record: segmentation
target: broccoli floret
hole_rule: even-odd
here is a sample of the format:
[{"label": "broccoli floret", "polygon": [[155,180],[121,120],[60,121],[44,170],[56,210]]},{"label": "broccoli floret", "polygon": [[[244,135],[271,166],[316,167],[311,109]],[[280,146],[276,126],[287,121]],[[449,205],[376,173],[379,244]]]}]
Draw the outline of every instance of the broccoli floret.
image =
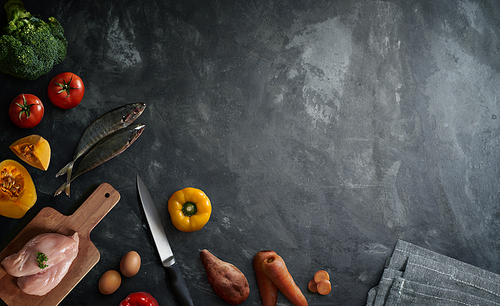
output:
[{"label": "broccoli floret", "polygon": [[0,39],[0,71],[18,78],[29,80],[34,80],[47,73],[52,69],[54,65],[58,64],[65,59],[67,50],[67,41],[65,37],[63,28],[55,18],[51,17],[46,22],[32,15],[26,10],[22,1],[18,0],[9,0],[4,7],[7,13],[8,19],[8,24],[4,28],[6,33]]}]

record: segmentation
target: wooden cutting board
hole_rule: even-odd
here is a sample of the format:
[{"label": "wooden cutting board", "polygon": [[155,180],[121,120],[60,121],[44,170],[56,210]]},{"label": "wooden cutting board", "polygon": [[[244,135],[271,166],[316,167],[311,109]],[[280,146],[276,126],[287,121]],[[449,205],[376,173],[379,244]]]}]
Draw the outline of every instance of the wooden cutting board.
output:
[{"label": "wooden cutting board", "polygon": [[0,254],[0,262],[7,256],[17,252],[31,239],[39,234],[52,232],[66,235],[70,235],[79,232],[79,251],[67,274],[55,288],[44,296],[38,296],[28,295],[21,291],[17,285],[17,278],[10,276],[0,264],[0,298],[8,305],[16,306],[33,305],[45,306],[58,305],[64,298],[95,265],[100,260],[100,253],[90,239],[90,232],[117,203],[120,199],[120,195],[110,184],[104,183],[99,186],[77,210],[74,214],[67,216],[61,214],[53,208],[47,207],[42,209],[33,219],[10,243]]}]

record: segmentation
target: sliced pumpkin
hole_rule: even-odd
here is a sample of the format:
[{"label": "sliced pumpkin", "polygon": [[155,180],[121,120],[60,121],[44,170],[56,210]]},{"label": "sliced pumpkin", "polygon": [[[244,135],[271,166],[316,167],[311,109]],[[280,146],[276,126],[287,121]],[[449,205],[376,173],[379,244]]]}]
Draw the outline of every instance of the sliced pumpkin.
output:
[{"label": "sliced pumpkin", "polygon": [[30,208],[36,203],[37,197],[35,186],[29,172],[19,162],[8,159],[0,162],[0,215],[11,218],[17,219],[23,217]]},{"label": "sliced pumpkin", "polygon": [[47,140],[42,137],[38,135],[30,135],[22,138],[13,143],[9,148],[21,159],[30,165],[36,168],[46,171],[49,167],[51,156],[51,149],[49,144]]}]

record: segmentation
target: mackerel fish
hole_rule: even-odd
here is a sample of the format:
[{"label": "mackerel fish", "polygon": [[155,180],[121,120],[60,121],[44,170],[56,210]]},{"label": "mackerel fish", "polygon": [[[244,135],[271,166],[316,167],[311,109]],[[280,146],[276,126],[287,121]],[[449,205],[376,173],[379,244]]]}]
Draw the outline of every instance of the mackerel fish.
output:
[{"label": "mackerel fish", "polygon": [[112,110],[102,115],[92,122],[87,128],[81,138],[76,149],[72,160],[57,173],[56,178],[67,173],[67,182],[69,183],[71,179],[72,170],[75,162],[82,156],[91,149],[92,146],[108,135],[120,129],[128,126],[140,116],[146,107],[145,103],[140,102],[136,103],[127,104]]},{"label": "mackerel fish", "polygon": [[70,181],[67,181],[56,190],[54,197],[65,191],[68,197],[70,196],[70,183],[81,175],[93,169],[111,159],[119,155],[134,143],[142,133],[145,127],[144,123],[143,124],[132,125],[121,129],[105,137],[92,147],[92,148],[82,159],[75,169],[74,175],[71,177]]}]

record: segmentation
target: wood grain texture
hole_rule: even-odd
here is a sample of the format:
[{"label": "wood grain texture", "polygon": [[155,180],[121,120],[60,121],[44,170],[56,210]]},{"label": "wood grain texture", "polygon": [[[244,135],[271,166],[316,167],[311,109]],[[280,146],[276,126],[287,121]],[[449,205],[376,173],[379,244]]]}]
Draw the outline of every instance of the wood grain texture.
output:
[{"label": "wood grain texture", "polygon": [[54,209],[49,207],[43,208],[33,219],[7,246],[0,254],[0,261],[12,254],[17,252],[31,239],[39,234],[52,232],[67,235],[71,235],[78,231],[80,240],[78,254],[70,269],[59,285],[44,296],[35,296],[26,294],[20,290],[17,284],[17,278],[10,276],[0,264],[0,298],[8,305],[42,305],[47,306],[58,305],[64,298],[95,265],[99,261],[100,253],[90,239],[90,232],[117,203],[120,199],[120,195],[110,184],[104,183],[99,186],[79,208],[75,213],[69,216],[64,216]]}]

